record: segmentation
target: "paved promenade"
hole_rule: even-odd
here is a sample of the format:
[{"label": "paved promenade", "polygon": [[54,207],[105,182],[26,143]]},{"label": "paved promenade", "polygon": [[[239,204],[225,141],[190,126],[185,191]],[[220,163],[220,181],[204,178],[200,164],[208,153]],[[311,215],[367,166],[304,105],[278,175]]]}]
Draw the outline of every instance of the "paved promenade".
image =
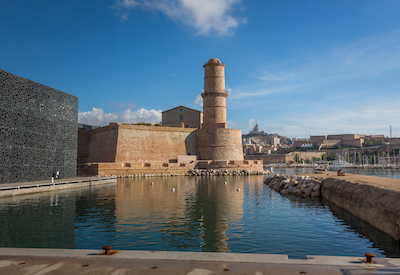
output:
[{"label": "paved promenade", "polygon": [[24,182],[10,183],[0,184],[0,198],[3,197],[20,195],[34,193],[65,189],[75,188],[84,186],[104,184],[108,183],[117,182],[117,177],[74,177],[76,178],[60,179],[54,180],[53,182],[49,179],[50,180],[40,181]]},{"label": "paved promenade", "polygon": [[40,249],[0,248],[0,274],[42,275],[47,274],[108,274],[112,275],[135,274],[181,274],[198,275],[221,274],[252,274],[256,275],[271,274],[339,274],[343,275],[374,274],[400,274],[400,259],[380,258],[375,258],[376,264],[367,264],[362,261],[364,257],[342,257],[320,256],[309,256],[305,259],[288,259],[286,255],[274,255],[241,253],[168,252],[140,251],[129,251],[125,250],[109,256],[101,255],[102,250]]}]

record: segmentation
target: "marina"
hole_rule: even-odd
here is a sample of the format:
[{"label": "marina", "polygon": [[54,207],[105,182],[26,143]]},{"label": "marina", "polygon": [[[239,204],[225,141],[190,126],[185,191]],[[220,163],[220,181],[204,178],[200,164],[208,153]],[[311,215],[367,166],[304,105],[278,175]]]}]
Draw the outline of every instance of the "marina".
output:
[{"label": "marina", "polygon": [[[396,169],[368,168],[364,168],[358,167],[360,168],[348,167],[341,167],[340,169],[345,173],[374,176],[379,177],[387,178],[400,179],[400,170]],[[275,174],[283,174],[292,175],[304,173],[313,173],[315,170],[314,165],[313,167],[307,166],[301,167],[273,167]],[[334,167],[329,167],[328,165],[327,170],[330,171],[336,171],[340,168]]]}]

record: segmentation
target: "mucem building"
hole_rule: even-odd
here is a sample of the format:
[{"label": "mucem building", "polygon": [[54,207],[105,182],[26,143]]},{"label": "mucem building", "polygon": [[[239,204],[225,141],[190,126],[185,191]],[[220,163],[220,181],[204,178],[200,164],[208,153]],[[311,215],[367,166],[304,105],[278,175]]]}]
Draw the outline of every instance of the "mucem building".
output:
[{"label": "mucem building", "polygon": [[59,169],[61,178],[70,178],[76,176],[77,153],[77,138],[78,98],[63,92],[1,70],[0,71],[0,183],[6,183],[43,180],[49,179]]}]

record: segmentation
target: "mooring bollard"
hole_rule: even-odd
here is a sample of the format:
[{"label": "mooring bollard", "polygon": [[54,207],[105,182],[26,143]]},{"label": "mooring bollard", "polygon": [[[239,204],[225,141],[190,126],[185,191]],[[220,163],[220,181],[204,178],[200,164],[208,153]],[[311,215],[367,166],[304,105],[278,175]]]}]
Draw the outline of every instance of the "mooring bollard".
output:
[{"label": "mooring bollard", "polygon": [[101,248],[105,250],[106,251],[102,254],[105,255],[110,255],[111,253],[111,246],[104,246]]},{"label": "mooring bollard", "polygon": [[50,180],[51,183],[54,183],[54,177],[51,177]]},{"label": "mooring bollard", "polygon": [[366,258],[365,262],[368,263],[373,263],[375,262],[371,259],[376,256],[375,254],[371,253],[367,253],[365,254]]},{"label": "mooring bollard", "polygon": [[105,246],[104,246],[101,248],[105,250],[105,252],[100,255],[110,255],[114,254],[118,252],[117,250],[111,250],[111,246],[107,245]]}]

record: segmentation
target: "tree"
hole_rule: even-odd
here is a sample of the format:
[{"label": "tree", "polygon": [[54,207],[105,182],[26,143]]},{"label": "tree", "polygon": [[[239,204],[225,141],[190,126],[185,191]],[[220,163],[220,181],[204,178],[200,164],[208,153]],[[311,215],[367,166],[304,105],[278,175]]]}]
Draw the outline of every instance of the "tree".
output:
[{"label": "tree", "polygon": [[326,157],[327,161],[331,161],[335,160],[335,155],[329,151],[327,151]]}]

